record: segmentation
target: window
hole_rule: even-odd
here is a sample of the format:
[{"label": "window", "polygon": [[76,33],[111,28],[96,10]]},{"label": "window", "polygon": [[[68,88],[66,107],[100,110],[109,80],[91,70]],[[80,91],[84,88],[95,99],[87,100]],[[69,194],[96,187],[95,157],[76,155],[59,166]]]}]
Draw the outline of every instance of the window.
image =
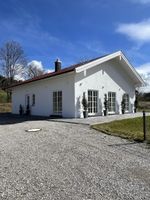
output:
[{"label": "window", "polygon": [[32,106],[36,105],[35,104],[35,94],[33,94],[32,97]]},{"label": "window", "polygon": [[53,92],[53,112],[57,114],[62,113],[62,91],[57,91]]},{"label": "window", "polygon": [[108,111],[111,112],[115,112],[116,110],[116,93],[114,92],[108,92]]},{"label": "window", "polygon": [[125,111],[129,111],[129,95],[128,94],[124,94],[125,106]]},{"label": "window", "polygon": [[88,113],[97,113],[98,111],[98,91],[90,90],[88,90]]}]

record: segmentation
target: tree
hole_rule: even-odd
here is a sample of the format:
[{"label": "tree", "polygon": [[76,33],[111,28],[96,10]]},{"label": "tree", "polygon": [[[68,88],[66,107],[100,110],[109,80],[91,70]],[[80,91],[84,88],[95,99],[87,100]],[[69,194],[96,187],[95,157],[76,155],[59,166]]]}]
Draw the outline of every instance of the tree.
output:
[{"label": "tree", "polygon": [[123,115],[125,112],[126,105],[125,100],[125,93],[122,97],[121,105],[122,113]]},{"label": "tree", "polygon": [[35,60],[31,61],[29,64],[28,62],[27,75],[28,78],[33,78],[44,74],[45,72],[43,68],[43,66],[41,62]]},{"label": "tree", "polygon": [[136,114],[139,104],[139,91],[137,90],[135,92],[135,96],[134,107],[134,111]]},{"label": "tree", "polygon": [[22,48],[18,42],[12,41],[7,41],[0,49],[0,64],[3,74],[9,81],[9,85],[12,84],[13,80],[14,80],[16,75],[18,75],[22,76],[24,73],[26,65],[26,60],[23,49]]},{"label": "tree", "polygon": [[104,94],[104,109],[105,107],[104,111],[104,115],[105,117],[108,113],[108,101],[107,94]]},{"label": "tree", "polygon": [[6,85],[6,78],[4,76],[0,75],[0,89],[3,89]]},{"label": "tree", "polygon": [[85,96],[85,91],[83,94],[82,104],[83,106],[84,111],[83,109],[83,114],[84,118],[87,118],[88,116],[88,111],[87,113],[88,106],[88,102]]}]

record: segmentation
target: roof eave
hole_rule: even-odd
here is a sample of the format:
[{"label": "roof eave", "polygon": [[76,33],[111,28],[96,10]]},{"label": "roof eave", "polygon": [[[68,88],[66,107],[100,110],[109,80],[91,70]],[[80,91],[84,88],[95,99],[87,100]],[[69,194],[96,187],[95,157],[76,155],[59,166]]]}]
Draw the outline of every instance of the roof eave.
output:
[{"label": "roof eave", "polygon": [[89,63],[83,65],[75,69],[75,72],[78,73],[79,73],[85,70],[86,69],[88,69],[94,66],[96,66],[107,61],[112,59],[121,55],[121,51],[118,51],[112,54],[110,54],[104,57],[98,59]]},{"label": "roof eave", "polygon": [[137,85],[141,86],[145,86],[145,83],[141,76],[139,74],[128,60],[125,55],[121,52],[121,56],[129,68],[135,76],[137,80]]},{"label": "roof eave", "polygon": [[132,72],[136,78],[137,81],[136,81],[138,85],[145,85],[145,82],[144,81],[135,69],[130,63],[123,53],[122,51],[118,51],[114,53],[106,56],[102,58],[98,59],[87,64],[81,66],[75,69],[75,72],[78,73],[79,73],[94,66],[96,66],[103,63],[115,58],[119,57],[120,61],[123,57],[123,61],[124,60],[126,64]]},{"label": "roof eave", "polygon": [[70,70],[62,72],[63,73],[51,75],[49,76],[43,77],[39,79],[30,79],[26,81],[22,82],[18,84],[13,85],[7,88],[8,89],[10,89],[24,85],[33,83],[34,82],[40,81],[45,79],[57,77],[68,73],[74,72],[74,69],[70,69]]}]

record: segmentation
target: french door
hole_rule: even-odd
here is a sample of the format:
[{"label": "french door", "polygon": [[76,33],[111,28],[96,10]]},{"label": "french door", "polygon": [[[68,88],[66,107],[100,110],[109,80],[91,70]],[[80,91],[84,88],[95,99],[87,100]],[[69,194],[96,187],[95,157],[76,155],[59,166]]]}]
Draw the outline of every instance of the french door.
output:
[{"label": "french door", "polygon": [[117,112],[116,111],[116,93],[114,92],[108,92],[108,112],[113,113]]},{"label": "french door", "polygon": [[88,113],[91,114],[96,114],[98,111],[98,91],[94,90],[88,90]]}]

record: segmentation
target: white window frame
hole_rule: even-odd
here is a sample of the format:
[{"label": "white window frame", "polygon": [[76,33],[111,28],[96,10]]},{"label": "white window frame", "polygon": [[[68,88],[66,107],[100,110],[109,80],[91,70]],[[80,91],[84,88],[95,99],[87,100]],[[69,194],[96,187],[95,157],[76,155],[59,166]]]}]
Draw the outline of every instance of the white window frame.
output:
[{"label": "white window frame", "polygon": [[53,113],[56,114],[62,114],[62,91],[53,91]]},{"label": "white window frame", "polygon": [[98,112],[98,91],[96,90],[88,90],[88,113],[91,114],[97,114]]},{"label": "white window frame", "polygon": [[111,115],[112,112],[112,114],[116,113],[116,92],[108,92],[108,111]]}]

